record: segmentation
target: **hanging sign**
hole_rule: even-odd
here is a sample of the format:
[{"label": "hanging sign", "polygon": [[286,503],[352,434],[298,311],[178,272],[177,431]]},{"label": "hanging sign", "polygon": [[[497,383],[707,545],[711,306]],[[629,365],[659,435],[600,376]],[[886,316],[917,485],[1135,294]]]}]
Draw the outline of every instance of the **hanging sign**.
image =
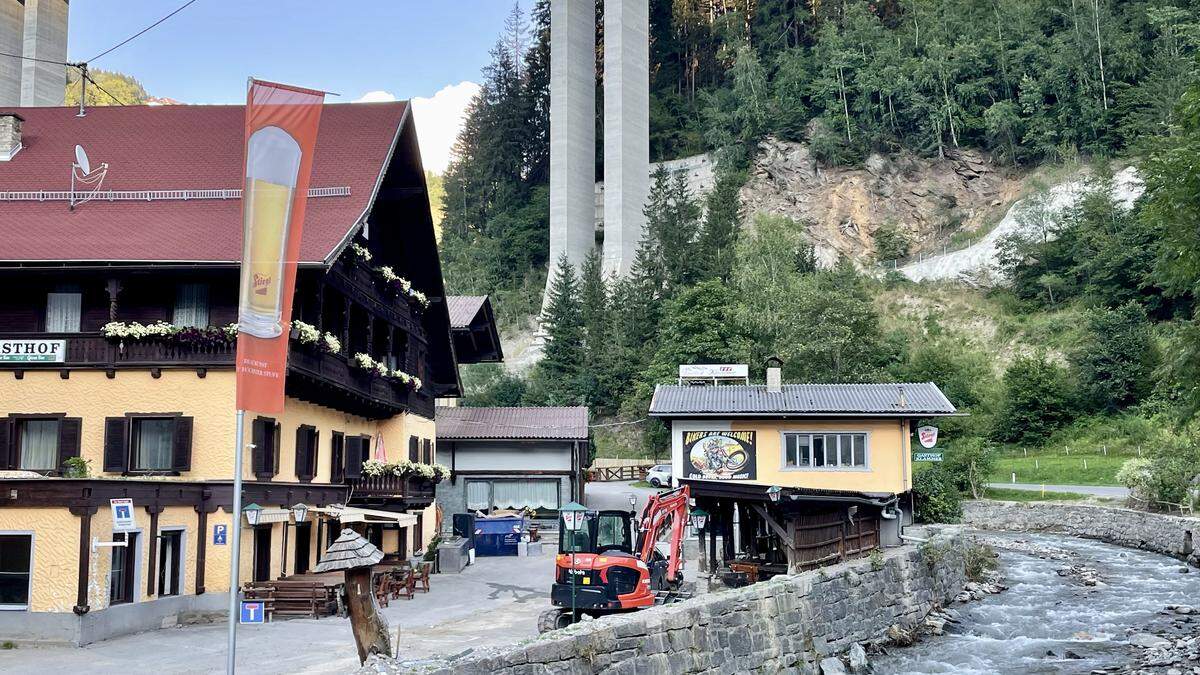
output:
[{"label": "hanging sign", "polygon": [[931,448],[935,447],[937,440],[939,431],[937,427],[931,426],[923,426],[918,428],[918,439],[921,445],[925,448]]},{"label": "hanging sign", "polygon": [[110,508],[112,513],[113,529],[114,532],[128,532],[136,529],[136,525],[133,513],[133,502],[131,498],[114,498],[110,500]]},{"label": "hanging sign", "polygon": [[252,80],[248,93],[245,124],[245,168],[242,207],[243,231],[236,367],[236,407],[241,410],[275,413],[283,411],[286,364],[293,295],[311,167],[324,96],[323,92]]},{"label": "hanging sign", "polygon": [[685,457],[690,461],[685,467],[685,478],[694,479],[725,480],[753,480],[756,476],[756,431],[684,431],[682,437]]}]

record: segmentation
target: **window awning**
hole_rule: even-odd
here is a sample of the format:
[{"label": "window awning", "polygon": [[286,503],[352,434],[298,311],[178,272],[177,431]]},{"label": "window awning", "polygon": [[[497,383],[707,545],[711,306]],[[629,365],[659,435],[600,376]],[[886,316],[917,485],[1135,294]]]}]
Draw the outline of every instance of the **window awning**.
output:
[{"label": "window awning", "polygon": [[376,523],[395,524],[400,527],[416,526],[416,516],[404,513],[345,506],[330,506],[332,507],[316,508],[311,510],[339,520],[342,524],[360,522],[372,524]]}]

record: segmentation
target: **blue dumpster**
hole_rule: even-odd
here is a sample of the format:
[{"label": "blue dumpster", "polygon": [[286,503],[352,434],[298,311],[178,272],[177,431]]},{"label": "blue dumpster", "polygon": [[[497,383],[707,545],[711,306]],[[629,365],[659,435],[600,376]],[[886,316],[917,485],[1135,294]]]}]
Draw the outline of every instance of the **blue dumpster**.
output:
[{"label": "blue dumpster", "polygon": [[513,516],[511,517],[477,518],[475,522],[475,544],[477,556],[518,556],[518,546],[524,526],[524,518]]}]

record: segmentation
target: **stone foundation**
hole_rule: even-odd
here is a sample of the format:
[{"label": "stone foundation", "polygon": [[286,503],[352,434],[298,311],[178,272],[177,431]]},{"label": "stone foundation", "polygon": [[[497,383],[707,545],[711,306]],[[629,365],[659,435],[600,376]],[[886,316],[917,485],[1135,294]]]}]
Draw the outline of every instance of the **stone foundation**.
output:
[{"label": "stone foundation", "polygon": [[1200,559],[1193,544],[1193,535],[1200,535],[1200,519],[1121,508],[1095,505],[1034,502],[1023,503],[986,500],[963,502],[963,523],[981,529],[1052,532],[1099,540],[1125,547],[1141,549],[1188,560],[1193,565],[1200,566]]},{"label": "stone foundation", "polygon": [[931,609],[949,603],[967,583],[963,563],[968,540],[954,529],[935,532],[927,543],[884,550],[881,557],[864,558],[800,574],[781,576],[747,587],[700,596],[681,603],[587,621],[509,648],[485,650],[451,659],[402,663],[384,659],[371,660],[361,672],[507,675],[553,673],[765,673],[787,672],[818,673],[821,659],[846,652],[855,644],[880,640],[892,625],[908,628],[920,623]]}]

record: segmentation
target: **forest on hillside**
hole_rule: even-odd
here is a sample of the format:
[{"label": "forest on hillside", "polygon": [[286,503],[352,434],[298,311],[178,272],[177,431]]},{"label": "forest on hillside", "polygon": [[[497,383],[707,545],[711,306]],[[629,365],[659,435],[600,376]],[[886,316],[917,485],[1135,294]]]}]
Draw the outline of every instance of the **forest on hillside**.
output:
[{"label": "forest on hillside", "polygon": [[[1200,86],[1197,82],[1200,10],[1193,2],[1090,0],[904,0],[823,2],[790,0],[651,0],[651,123],[653,160],[712,150],[720,158],[715,188],[701,199],[680,178],[658,173],[646,208],[648,225],[631,275],[615,281],[602,278],[596,255],[578,271],[548,260],[548,2],[536,2],[528,21],[517,8],[500,35],[446,175],[442,252],[451,291],[489,293],[510,325],[538,315],[547,267],[553,268],[550,301],[539,319],[547,334],[544,357],[527,376],[491,367],[468,373],[468,405],[587,404],[597,417],[630,423],[620,442],[662,451],[663,427],[644,418],[655,383],[670,381],[679,363],[726,362],[761,364],[771,355],[783,359],[785,382],[935,381],[967,416],[943,423],[948,452],[946,465],[923,473],[924,491],[976,489],[1000,448],[1029,448],[1107,433],[1106,449],[1137,440],[1139,461],[1124,476],[1146,494],[1177,503],[1200,466],[1196,416],[1200,401],[1200,329],[1195,304],[1200,268]],[[768,136],[804,142],[822,165],[857,165],[870,153],[939,156],[970,146],[1013,168],[1082,160],[1097,167],[1085,196],[1062,214],[1034,201],[1024,214],[1026,234],[1003,241],[997,278],[949,291],[995,314],[990,338],[980,339],[979,317],[950,318],[937,306],[913,320],[898,320],[896,308],[943,296],[945,288],[866,274],[847,263],[819,268],[802,224],[774,214],[744,213],[738,194],[759,141]],[[1104,170],[1108,157],[1133,161],[1147,186],[1132,211],[1117,204]]]}]

